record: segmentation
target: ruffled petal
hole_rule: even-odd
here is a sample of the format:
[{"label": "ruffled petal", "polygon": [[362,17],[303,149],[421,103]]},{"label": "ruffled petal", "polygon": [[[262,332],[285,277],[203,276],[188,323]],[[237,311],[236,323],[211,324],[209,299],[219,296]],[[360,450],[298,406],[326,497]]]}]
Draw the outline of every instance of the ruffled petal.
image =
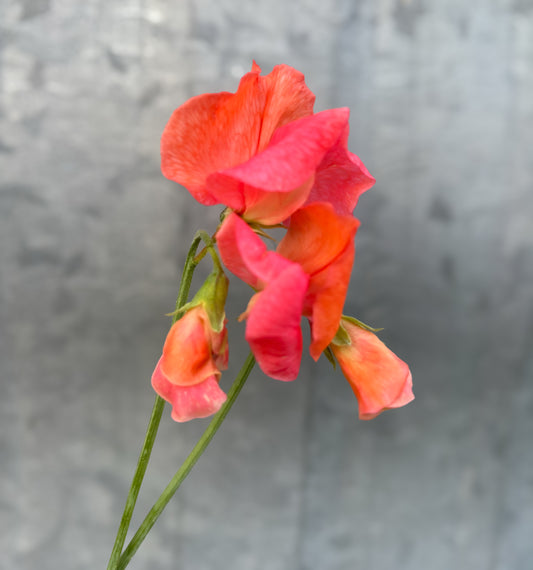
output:
[{"label": "ruffled petal", "polygon": [[225,220],[217,232],[216,239],[221,258],[228,270],[255,289],[259,290],[263,288],[278,275],[293,263],[274,252],[268,250],[259,236],[236,214],[231,213]]},{"label": "ruffled petal", "polygon": [[358,220],[350,216],[338,215],[331,204],[325,203],[315,203],[303,207],[291,216],[287,233],[280,243],[276,251],[281,255],[300,264],[306,272],[312,275],[322,270],[340,255],[354,238],[359,224]]},{"label": "ruffled petal", "polygon": [[288,66],[278,66],[266,77],[260,77],[260,68],[254,63],[251,72],[244,75],[235,94],[225,92],[194,97],[174,111],[163,132],[161,143],[162,171],[166,177],[183,185],[201,204],[210,205],[225,201],[214,197],[206,186],[207,177],[217,171],[227,169],[244,162],[267,145],[275,129],[284,124],[312,113],[314,96],[305,85],[303,75]]},{"label": "ruffled petal", "polygon": [[343,309],[351,275],[355,251],[355,247],[352,239],[347,244],[344,250],[338,255],[336,259],[322,270],[311,277],[309,289],[306,296],[304,314],[310,316],[311,328],[311,342],[309,350],[312,358],[316,361],[327,347],[337,332]]},{"label": "ruffled petal", "polygon": [[171,418],[178,422],[184,422],[192,419],[207,417],[217,412],[226,400],[227,396],[220,388],[217,380],[215,376],[211,376],[200,383],[190,386],[184,386],[176,385],[167,378],[161,368],[161,359],[157,365],[152,376],[152,385],[156,393],[172,405],[172,409]]},{"label": "ruffled petal", "polygon": [[347,126],[349,110],[345,108],[326,111],[294,121],[278,129],[274,134],[269,144],[264,150],[247,161],[229,169],[214,173],[207,180],[208,191],[221,202],[229,206],[246,219],[257,221],[266,225],[273,225],[286,219],[306,201],[314,181],[315,172],[325,155]]},{"label": "ruffled petal", "polygon": [[314,203],[300,209],[290,219],[288,232],[278,246],[277,252],[291,260],[300,264],[310,276],[309,288],[304,303],[303,315],[310,317],[312,341],[310,347],[311,355],[316,361],[335,335],[338,328],[350,279],[355,252],[354,238],[360,222],[350,215],[340,215],[335,212],[333,205],[325,203]]},{"label": "ruffled petal", "polygon": [[219,377],[220,373],[212,356],[208,318],[203,308],[200,304],[189,311],[171,327],[164,344],[162,356],[159,365],[166,378],[174,384],[184,386],[197,384],[214,375]]},{"label": "ruffled petal", "polygon": [[300,325],[303,303],[309,278],[297,264],[292,264],[274,278],[264,290],[253,297],[247,312],[247,323],[245,336],[258,363],[263,372],[272,378],[285,381],[290,381],[296,378],[299,372],[302,350],[302,334]]},{"label": "ruffled petal", "polygon": [[370,188],[375,184],[375,180],[358,156],[348,151],[347,146],[349,127],[348,124],[336,144],[329,149],[317,169],[314,184],[307,199],[306,204],[317,202],[330,202],[338,214],[345,215],[351,214],[356,206],[360,195]]},{"label": "ruffled petal", "polygon": [[351,344],[343,345],[337,345],[333,343],[330,346],[359,402],[359,417],[364,420],[374,418],[384,410],[403,406],[414,399],[412,388],[412,377],[407,364],[400,359],[373,333],[354,324],[343,318],[342,325],[350,337]]},{"label": "ruffled petal", "polygon": [[258,146],[258,152],[262,150],[268,145],[273,134],[279,127],[308,115],[312,115],[315,100],[315,96],[305,84],[305,79],[302,73],[287,65],[279,65],[274,67],[271,73],[261,79],[266,99],[260,138]]}]

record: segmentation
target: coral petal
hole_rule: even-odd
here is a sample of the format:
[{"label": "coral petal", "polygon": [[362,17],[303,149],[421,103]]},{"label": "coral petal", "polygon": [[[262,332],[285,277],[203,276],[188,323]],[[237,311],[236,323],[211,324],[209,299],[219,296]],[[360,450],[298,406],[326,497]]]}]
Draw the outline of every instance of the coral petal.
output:
[{"label": "coral petal", "polygon": [[305,271],[310,274],[320,271],[329,264],[344,251],[348,243],[354,239],[359,223],[353,216],[341,216],[336,213],[332,205],[327,203],[313,203],[298,210],[290,219],[288,232],[280,243],[276,251],[283,256],[302,265]]},{"label": "coral petal", "polygon": [[264,288],[268,283],[293,263],[274,252],[268,250],[259,236],[236,214],[231,213],[224,221],[216,235],[216,240],[223,263],[231,272],[257,290]]},{"label": "coral petal", "polygon": [[277,252],[292,261],[299,263],[310,276],[309,288],[304,304],[304,315],[311,319],[312,341],[310,347],[310,354],[316,361],[331,341],[338,328],[349,283],[355,253],[354,238],[360,222],[350,215],[338,215],[331,204],[317,202],[303,207],[291,216],[288,232],[277,248]]},{"label": "coral petal", "polygon": [[359,196],[375,184],[375,179],[368,171],[359,157],[347,151],[348,127],[347,125],[345,131],[335,145],[331,147],[324,157],[317,170],[315,181],[308,198],[306,204],[317,202],[328,202],[332,204],[338,214],[345,215],[351,214],[357,204]]},{"label": "coral petal", "polygon": [[157,365],[152,377],[152,385],[155,391],[164,399],[172,405],[172,419],[178,422],[184,422],[193,419],[207,417],[217,412],[228,397],[220,388],[216,377],[212,376],[200,383],[192,386],[179,386],[169,381],[163,372],[160,365],[161,359]]},{"label": "coral petal", "polygon": [[254,62],[251,72],[244,75],[235,94],[225,92],[195,96],[174,111],[163,132],[161,143],[162,171],[166,177],[185,186],[201,204],[210,205],[222,202],[235,209],[243,208],[243,204],[234,203],[239,194],[233,194],[231,202],[226,202],[222,196],[214,197],[205,184],[210,174],[233,167],[246,161],[267,146],[274,132],[278,127],[312,113],[314,94],[305,86],[303,74],[287,66],[278,66],[267,76],[261,78],[259,66]]},{"label": "coral petal", "polygon": [[163,372],[170,382],[183,386],[198,384],[210,376],[215,375],[221,375],[212,357],[212,349],[210,345],[209,328],[207,324],[208,318],[202,306],[197,306],[189,311],[171,327],[164,344],[162,357],[160,363]]},{"label": "coral petal", "polygon": [[303,303],[308,283],[308,277],[297,264],[293,264],[280,274],[261,292],[254,297],[249,308],[245,338],[249,343],[260,367],[267,375],[278,380],[289,381],[293,380],[297,377],[300,365],[302,350],[302,334],[300,325]]},{"label": "coral petal", "polygon": [[349,334],[351,341],[351,345],[330,345],[340,365],[342,370],[357,398],[359,403],[359,419],[372,419],[387,409],[401,407],[414,399],[412,388],[412,377],[407,364],[400,359],[373,333],[343,319],[341,324]]},{"label": "coral petal", "polygon": [[310,355],[316,361],[327,347],[335,335],[339,325],[349,284],[355,252],[354,240],[350,240],[339,256],[323,270],[312,276],[305,304],[310,304],[311,324],[311,330],[312,338],[310,346]]},{"label": "coral petal", "polygon": [[275,130],[284,125],[308,115],[312,115],[315,97],[305,84],[305,79],[302,73],[287,65],[278,65],[273,68],[272,72],[263,78],[261,78],[266,100],[260,138],[257,151],[261,151],[268,145]]},{"label": "coral petal", "polygon": [[209,191],[215,197],[248,219],[252,219],[268,225],[273,225],[286,219],[306,201],[312,186],[316,169],[325,155],[346,127],[349,115],[348,109],[343,108],[326,111],[294,121],[278,129],[267,147],[249,160],[229,169],[214,173],[207,180]]}]

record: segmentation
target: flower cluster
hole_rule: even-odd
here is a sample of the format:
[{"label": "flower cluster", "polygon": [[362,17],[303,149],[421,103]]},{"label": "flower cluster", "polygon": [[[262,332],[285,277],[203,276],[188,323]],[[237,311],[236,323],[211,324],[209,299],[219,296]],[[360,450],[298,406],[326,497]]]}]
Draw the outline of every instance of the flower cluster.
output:
[{"label": "flower cluster", "polygon": [[[351,216],[360,196],[376,182],[358,157],[348,151],[349,109],[342,108],[313,113],[314,95],[305,84],[303,75],[287,65],[278,65],[265,77],[254,61],[252,70],[243,77],[235,93],[204,94],[193,98],[174,111],[164,131],[161,144],[163,175],[185,187],[198,202],[207,205],[223,204],[226,208],[215,238],[223,265],[255,290],[241,319],[247,319],[245,336],[261,369],[270,377],[285,381],[295,380],[299,371],[303,345],[301,326],[303,316],[311,326],[310,355],[316,361],[324,351],[330,360],[336,359],[359,401],[359,418],[370,419],[386,409],[402,406],[413,399],[411,375],[408,366],[389,350],[368,327],[342,313],[355,253],[354,239],[360,222]],[[228,283],[219,265],[170,331],[151,382],[157,392],[173,405],[173,418],[178,421],[210,415],[219,409],[226,397],[218,385],[221,370],[226,367],[228,355],[224,308]],[[287,230],[275,250],[268,249],[262,238],[274,226]]]}]

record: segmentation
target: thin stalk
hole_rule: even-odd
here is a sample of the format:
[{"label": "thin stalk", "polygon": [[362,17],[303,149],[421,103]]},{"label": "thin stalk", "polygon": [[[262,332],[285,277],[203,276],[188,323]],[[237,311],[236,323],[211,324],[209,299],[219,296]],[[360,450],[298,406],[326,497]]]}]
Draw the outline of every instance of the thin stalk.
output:
[{"label": "thin stalk", "polygon": [[[138,496],[147,467],[151,454],[164,408],[165,402],[160,396],[156,396],[143,445],[129,491],[119,527],[108,565],[107,570],[114,570],[120,557],[129,527]],[[176,305],[176,311],[173,316],[172,325],[181,317],[179,310],[186,302],[188,297],[194,271],[199,262],[195,257],[199,245],[205,233],[200,231],[195,235],[187,256],[180,284]]]},{"label": "thin stalk", "polygon": [[128,564],[164,509],[187,476],[211,441],[221,425],[239,394],[255,363],[254,356],[250,353],[228,393],[227,400],[208,426],[187,458],[154,504],[118,561],[116,570],[123,570]]}]

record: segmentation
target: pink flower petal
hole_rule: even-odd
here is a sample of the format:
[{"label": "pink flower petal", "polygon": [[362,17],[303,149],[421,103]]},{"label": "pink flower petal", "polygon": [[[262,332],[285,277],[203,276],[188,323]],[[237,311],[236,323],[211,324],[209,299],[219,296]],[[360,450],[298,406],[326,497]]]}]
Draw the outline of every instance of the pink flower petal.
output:
[{"label": "pink flower petal", "polygon": [[347,125],[350,111],[346,108],[325,111],[294,121],[279,128],[274,134],[270,143],[264,150],[247,161],[228,169],[213,173],[207,180],[209,193],[247,219],[258,221],[266,225],[273,225],[286,219],[305,202],[312,187],[316,170],[326,154],[339,138]]},{"label": "pink flower petal", "polygon": [[225,92],[195,96],[175,110],[164,130],[161,142],[162,169],[164,176],[185,186],[198,201],[208,206],[219,203],[206,186],[207,177],[217,171],[227,169],[244,162],[267,146],[273,133],[278,127],[312,113],[315,95],[306,87],[302,73],[286,65],[276,66],[269,75],[262,77],[260,68],[254,63],[251,72],[244,75],[235,94]]},{"label": "pink flower petal", "polygon": [[344,215],[351,214],[357,204],[359,196],[375,184],[375,180],[358,156],[349,152],[347,146],[349,127],[348,124],[336,144],[329,149],[318,167],[314,183],[305,204],[316,202],[328,202],[332,204],[338,214]]},{"label": "pink flower petal", "polygon": [[159,361],[152,376],[152,385],[155,391],[164,399],[172,405],[172,411],[171,418],[178,422],[184,422],[192,419],[208,417],[218,411],[227,398],[226,394],[220,389],[218,382],[215,376],[210,377],[198,384],[190,386],[180,386],[170,382],[163,372],[160,365],[161,361]]},{"label": "pink flower petal", "polygon": [[236,214],[232,213],[224,220],[216,235],[216,239],[221,258],[227,269],[256,290],[263,289],[267,284],[288,267],[293,266],[292,262],[272,251],[267,250],[266,246],[258,235]]},{"label": "pink flower petal", "polygon": [[285,381],[290,381],[296,378],[299,372],[302,350],[301,317],[304,299],[308,284],[309,278],[297,264],[291,264],[269,283],[265,289],[254,297],[247,312],[248,317],[245,336],[258,363],[263,372],[272,378]]}]

